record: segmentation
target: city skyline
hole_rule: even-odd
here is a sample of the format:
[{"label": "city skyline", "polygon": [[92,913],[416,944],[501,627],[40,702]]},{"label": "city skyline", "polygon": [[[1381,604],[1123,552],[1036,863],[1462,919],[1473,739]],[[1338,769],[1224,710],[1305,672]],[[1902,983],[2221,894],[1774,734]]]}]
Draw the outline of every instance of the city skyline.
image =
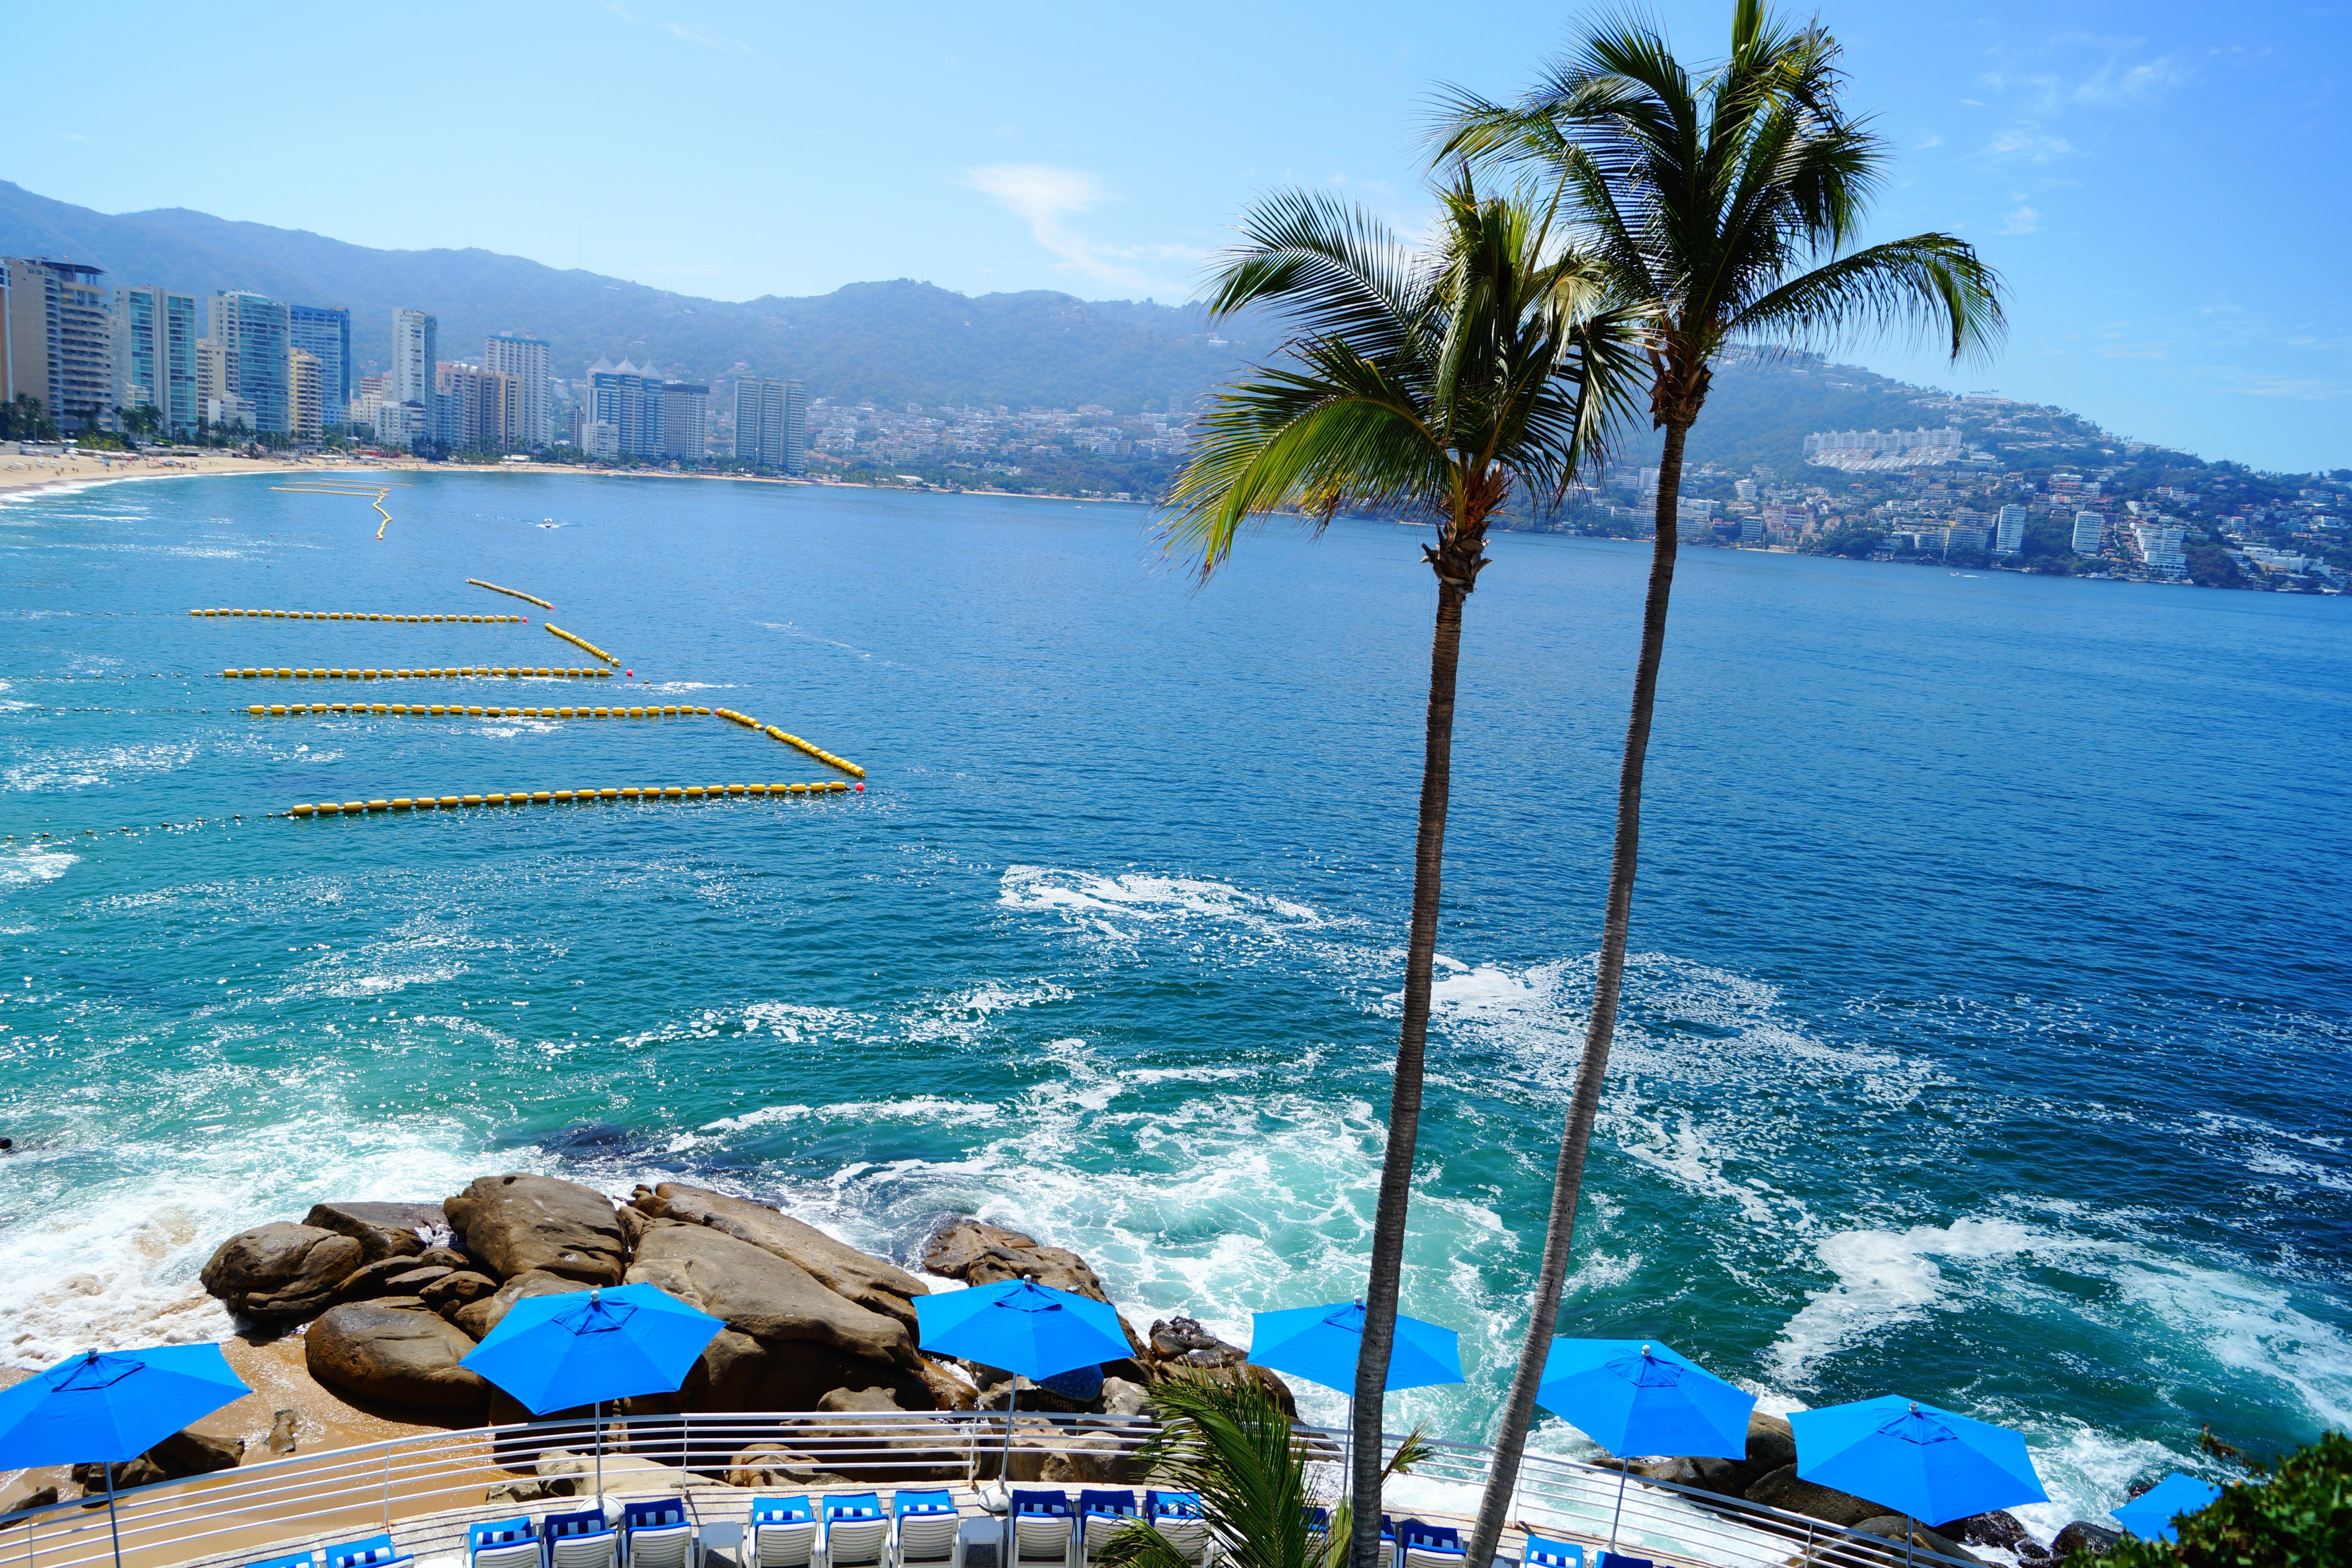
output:
[{"label": "city skyline", "polygon": [[[1378,5],[1344,30],[1311,12],[1250,16],[1249,49],[1216,48],[1220,15],[1003,23],[940,10],[875,55],[853,16],[649,4],[414,12],[407,30],[437,40],[437,68],[415,72],[408,149],[427,179],[267,179],[165,128],[194,113],[230,38],[189,32],[173,49],[121,61],[121,101],[98,113],[71,73],[34,74],[29,65],[70,42],[67,14],[22,17],[7,80],[37,132],[1,176],[109,212],[182,205],[386,247],[478,247],[719,300],[823,293],[847,282],[909,276],[967,292],[1055,287],[1087,298],[1184,297],[1244,201],[1292,180],[1351,193],[1410,229],[1421,220],[1416,127],[1442,82],[1508,94],[1581,12],[1572,7],[1493,4],[1439,31]],[[1995,364],[1948,369],[1930,355],[1860,343],[1843,355],[1902,378],[2072,406],[2131,437],[2294,471],[2340,466],[2352,308],[2331,285],[2347,224],[2320,148],[2340,143],[2344,111],[2326,76],[2348,27],[2343,16],[2234,14],[2223,37],[2202,8],[1996,1],[1959,16],[1862,0],[1822,11],[1897,158],[1883,210],[1885,232],[1948,226],[1978,243],[2012,284],[2014,331]],[[561,126],[598,79],[627,80],[634,102],[677,132],[606,147],[593,181],[530,179],[530,148],[565,163]],[[379,18],[258,6],[291,79],[331,79],[381,45]],[[719,103],[761,100],[782,158],[752,195],[730,161],[681,157]],[[312,113],[299,95],[260,95],[234,106],[230,122],[249,145],[299,140]],[[1699,54],[1716,46],[1728,6],[1675,0],[1658,8],[1679,41]],[[1303,77],[1292,63],[1312,52],[1328,64]],[[481,163],[484,146],[523,150]]]}]

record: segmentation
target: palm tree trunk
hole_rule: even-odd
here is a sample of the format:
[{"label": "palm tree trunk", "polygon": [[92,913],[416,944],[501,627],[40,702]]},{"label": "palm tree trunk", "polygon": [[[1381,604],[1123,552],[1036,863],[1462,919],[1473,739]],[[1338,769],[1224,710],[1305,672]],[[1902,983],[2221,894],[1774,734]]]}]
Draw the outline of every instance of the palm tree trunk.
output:
[{"label": "palm tree trunk", "polygon": [[1433,633],[1412,901],[1402,1022],[1381,1177],[1374,1220],[1362,1341],[1351,1410],[1352,1447],[1350,1558],[1354,1568],[1375,1568],[1379,1543],[1382,1469],[1381,1437],[1387,1371],[1393,1343],[1423,1082],[1450,783],[1450,759],[1463,608],[1475,569],[1459,584],[1447,580],[1450,552],[1433,558],[1440,574],[1438,607]]},{"label": "palm tree trunk", "polygon": [[1622,977],[1638,852],[1642,786],[1676,554],[1679,479],[1687,426],[1669,425],[1661,460],[1654,550],[1634,688],[1621,766],[1615,831],[1601,951],[1582,1055],[1558,1156],[1546,1239],[1527,1335],[1505,1406],[1479,1512],[1465,1553],[1467,1568],[1487,1568],[1496,1550],[1512,1498],[1562,1296],[1589,1142],[1605,1078]]}]

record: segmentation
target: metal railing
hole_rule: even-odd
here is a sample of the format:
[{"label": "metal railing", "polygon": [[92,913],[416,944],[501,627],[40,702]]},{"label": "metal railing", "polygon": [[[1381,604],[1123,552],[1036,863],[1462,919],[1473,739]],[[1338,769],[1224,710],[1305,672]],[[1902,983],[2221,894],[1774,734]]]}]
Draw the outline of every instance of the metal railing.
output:
[{"label": "metal railing", "polygon": [[[988,1504],[967,1494],[1004,1469],[1006,1418],[984,1412],[739,1413],[565,1419],[424,1435],[312,1455],[290,1456],[118,1492],[115,1510],[124,1568],[223,1568],[389,1531],[404,1555],[462,1555],[468,1523],[571,1507],[561,1493],[540,1501],[490,1500],[495,1489],[533,1478],[551,1455],[579,1462],[577,1473],[545,1478],[583,1497],[592,1493],[597,1431],[602,1425],[604,1497],[681,1496],[708,1537],[725,1540],[745,1521],[750,1493],[729,1478],[767,1493],[806,1494],[908,1485],[956,1488],[976,1513]],[[1690,1568],[1891,1568],[1905,1563],[1968,1568],[1958,1560],[1761,1505],[1584,1463],[1531,1456],[1523,1460],[1503,1552],[1513,1557],[1528,1531]],[[1145,1481],[1134,1457],[1160,1427],[1149,1418],[1020,1412],[1013,1421],[1011,1469],[1013,1484],[1132,1486]],[[0,1568],[100,1568],[115,1555],[104,1500],[80,1498],[0,1519]],[[1387,1485],[1383,1509],[1393,1517],[1463,1523],[1476,1509],[1491,1453],[1481,1446],[1434,1441],[1427,1457]],[[1313,1479],[1327,1494],[1343,1489],[1349,1440],[1345,1432],[1301,1426]]]}]

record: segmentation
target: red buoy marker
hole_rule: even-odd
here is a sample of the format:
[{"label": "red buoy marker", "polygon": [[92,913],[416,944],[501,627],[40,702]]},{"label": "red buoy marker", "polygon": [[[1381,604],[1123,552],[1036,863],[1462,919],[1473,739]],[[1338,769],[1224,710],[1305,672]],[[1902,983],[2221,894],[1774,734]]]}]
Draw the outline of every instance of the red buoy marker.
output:
[{"label": "red buoy marker", "polygon": [[863,793],[865,786],[862,783],[858,783],[854,786],[856,793]]}]

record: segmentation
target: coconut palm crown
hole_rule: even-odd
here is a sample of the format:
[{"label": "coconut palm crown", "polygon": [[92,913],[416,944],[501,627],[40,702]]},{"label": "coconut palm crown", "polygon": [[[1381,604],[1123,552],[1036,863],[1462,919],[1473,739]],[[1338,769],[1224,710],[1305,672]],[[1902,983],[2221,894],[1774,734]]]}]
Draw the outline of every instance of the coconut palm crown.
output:
[{"label": "coconut palm crown", "polygon": [[1739,345],[1814,346],[1859,331],[1927,329],[1957,357],[1990,348],[2003,325],[1997,278],[1962,240],[1936,231],[1856,247],[1887,163],[1884,142],[1840,107],[1839,47],[1819,26],[1785,26],[1757,0],[1738,0],[1727,57],[1699,74],[1683,66],[1656,26],[1633,14],[1602,19],[1517,103],[1498,104],[1460,90],[1448,95],[1435,141],[1439,162],[1537,175],[1551,184],[1570,225],[1595,259],[1600,288],[1640,314],[1653,426],[1663,432],[1653,557],[1623,754],[1601,949],[1583,1051],[1558,1156],[1547,1238],[1521,1357],[1501,1415],[1495,1460],[1466,1556],[1471,1568],[1486,1568],[1500,1538],[1562,1292],[1590,1133],[1601,1092],[1621,992],[1639,841],[1642,784],[1670,600],[1685,437],[1702,412],[1717,357]]},{"label": "coconut palm crown", "polygon": [[1607,301],[1593,258],[1562,243],[1549,207],[1517,193],[1483,196],[1464,170],[1437,193],[1436,243],[1414,256],[1369,216],[1312,193],[1277,194],[1248,213],[1216,279],[1211,307],[1219,316],[1245,310],[1280,315],[1297,331],[1278,358],[1220,391],[1202,425],[1202,440],[1171,490],[1167,547],[1207,577],[1228,559],[1244,525],[1274,510],[1295,511],[1318,531],[1344,509],[1359,508],[1428,521],[1435,536],[1423,550],[1437,590],[1400,1040],[1368,1271],[1363,1344],[1353,1394],[1352,1558],[1370,1568],[1377,1556],[1382,1408],[1397,1310],[1433,968],[1463,608],[1485,567],[1487,528],[1507,501],[1546,506],[1629,411],[1642,362],[1629,334],[1633,318]]}]

